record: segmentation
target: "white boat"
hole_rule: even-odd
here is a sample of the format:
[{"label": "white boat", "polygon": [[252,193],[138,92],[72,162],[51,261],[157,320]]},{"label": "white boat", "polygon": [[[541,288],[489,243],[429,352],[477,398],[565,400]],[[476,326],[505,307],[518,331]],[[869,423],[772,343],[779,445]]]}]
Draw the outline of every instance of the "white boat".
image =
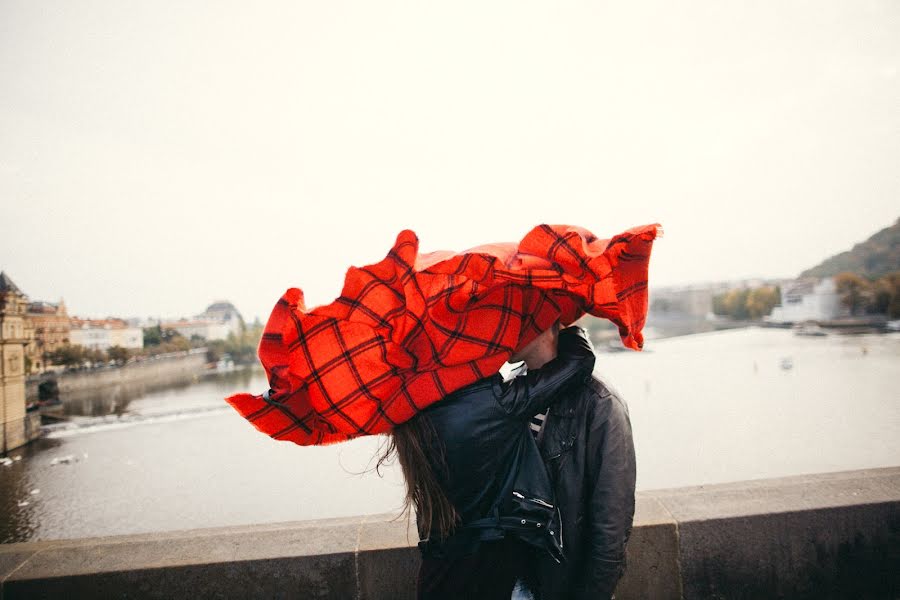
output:
[{"label": "white boat", "polygon": [[804,323],[794,326],[793,331],[796,336],[816,337],[822,337],[828,335],[826,331],[816,323],[812,322],[810,323]]}]

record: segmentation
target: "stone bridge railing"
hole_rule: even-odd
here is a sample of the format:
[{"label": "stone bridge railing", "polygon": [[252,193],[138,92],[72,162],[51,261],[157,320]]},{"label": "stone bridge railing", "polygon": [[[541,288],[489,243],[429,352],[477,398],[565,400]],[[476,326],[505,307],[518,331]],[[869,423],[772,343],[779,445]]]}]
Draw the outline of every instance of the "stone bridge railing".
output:
[{"label": "stone bridge railing", "polygon": [[[886,468],[639,493],[634,531],[628,549],[628,570],[617,591],[618,599],[859,598],[900,599],[900,468]],[[0,600],[24,598],[255,598],[413,599],[418,557],[413,526],[381,515],[340,519],[75,540],[0,545]]]}]

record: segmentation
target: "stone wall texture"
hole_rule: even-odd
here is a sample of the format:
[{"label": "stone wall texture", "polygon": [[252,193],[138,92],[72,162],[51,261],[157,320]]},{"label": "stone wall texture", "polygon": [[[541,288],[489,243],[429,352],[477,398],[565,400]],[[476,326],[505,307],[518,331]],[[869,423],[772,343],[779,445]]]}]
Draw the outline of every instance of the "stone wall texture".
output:
[{"label": "stone wall texture", "polygon": [[[900,599],[900,468],[886,468],[639,493],[635,525],[628,549],[628,569],[616,592],[617,599],[768,599],[772,598],[831,599]],[[380,515],[352,518],[76,540],[0,545],[0,600],[24,598],[293,598],[412,600],[418,563],[415,527],[406,519]]]},{"label": "stone wall texture", "polygon": [[155,387],[164,387],[170,385],[194,381],[196,377],[204,373],[206,365],[206,351],[201,349],[189,354],[185,353],[174,356],[155,357],[129,363],[121,367],[113,367],[82,371],[46,374],[28,379],[26,393],[29,400],[38,400],[38,385],[43,379],[52,378],[56,379],[60,396],[63,402],[73,398],[78,398],[85,394],[94,394],[98,388],[122,385],[143,385],[150,384]]}]

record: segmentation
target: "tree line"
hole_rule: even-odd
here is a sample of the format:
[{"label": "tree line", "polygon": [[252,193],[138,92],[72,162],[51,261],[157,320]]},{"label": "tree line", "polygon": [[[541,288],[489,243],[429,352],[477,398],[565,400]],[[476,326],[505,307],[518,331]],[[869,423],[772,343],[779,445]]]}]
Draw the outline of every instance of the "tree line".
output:
[{"label": "tree line", "polygon": [[60,347],[46,354],[46,361],[51,364],[72,368],[77,367],[103,365],[111,363],[118,365],[126,363],[131,356],[129,349],[118,346],[113,346],[105,350],[69,344]]},{"label": "tree line", "polygon": [[[900,318],[900,271],[895,271],[877,278],[870,278],[851,272],[842,272],[834,276],[835,285],[841,303],[852,316],[873,315],[884,315],[891,319]],[[780,290],[778,286],[762,286],[764,287],[735,289],[713,296],[713,314],[740,320],[756,320],[770,314],[773,308],[780,303]]]},{"label": "tree line", "polygon": [[713,297],[713,313],[720,316],[726,316],[738,320],[757,320],[770,314],[773,308],[780,303],[780,288],[776,286],[763,286],[756,288],[743,288],[733,289]]},{"label": "tree line", "polygon": [[900,271],[895,271],[879,277],[871,279],[852,272],[844,272],[837,274],[834,278],[838,294],[840,295],[842,304],[848,309],[851,315],[859,315],[872,314],[885,315],[891,319],[900,318]]},{"label": "tree line", "polygon": [[225,340],[208,340],[201,336],[195,335],[188,339],[174,329],[163,328],[159,325],[144,329],[144,354],[151,355],[186,350],[203,347],[207,349],[207,362],[215,363],[227,355],[237,364],[253,364],[257,359],[257,349],[262,336],[263,325],[258,319],[248,326],[242,322],[238,333],[230,333]]},{"label": "tree line", "polygon": [[264,326],[258,320],[248,326],[243,324],[239,334],[231,333],[226,340],[209,340],[197,335],[187,338],[176,330],[156,325],[143,329],[144,339],[143,349],[129,349],[117,346],[103,350],[70,344],[64,345],[45,355],[46,363],[69,368],[77,368],[110,364],[123,365],[133,358],[149,357],[174,352],[182,352],[197,348],[207,348],[207,362],[216,362],[226,355],[230,356],[236,364],[253,364],[256,360],[256,354]]}]

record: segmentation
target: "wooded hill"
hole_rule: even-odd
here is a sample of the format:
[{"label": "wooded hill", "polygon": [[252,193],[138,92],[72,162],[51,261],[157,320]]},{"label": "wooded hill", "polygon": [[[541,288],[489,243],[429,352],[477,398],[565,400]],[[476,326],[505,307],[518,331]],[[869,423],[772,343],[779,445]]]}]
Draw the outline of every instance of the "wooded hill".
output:
[{"label": "wooded hill", "polygon": [[873,235],[869,239],[854,246],[851,250],[838,254],[827,259],[818,265],[801,273],[799,277],[830,277],[842,272],[852,272],[872,280],[877,279],[889,273],[900,271],[900,218],[893,225],[881,230]]}]

